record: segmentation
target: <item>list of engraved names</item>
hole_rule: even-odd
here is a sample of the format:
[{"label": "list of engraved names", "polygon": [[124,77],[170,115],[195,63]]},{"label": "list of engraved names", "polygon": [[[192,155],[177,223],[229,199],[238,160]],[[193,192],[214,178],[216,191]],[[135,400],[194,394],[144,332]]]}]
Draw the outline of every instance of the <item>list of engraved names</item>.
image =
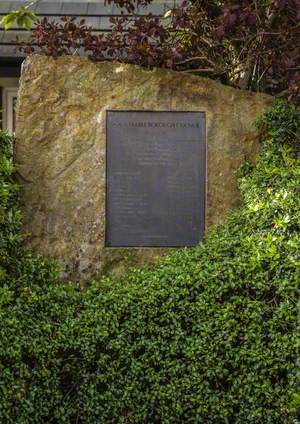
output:
[{"label": "list of engraved names", "polygon": [[106,245],[111,247],[126,246],[136,247],[191,246],[199,243],[203,236],[204,228],[206,159],[205,150],[205,115],[200,112],[181,112],[107,111],[107,174],[106,219]]}]

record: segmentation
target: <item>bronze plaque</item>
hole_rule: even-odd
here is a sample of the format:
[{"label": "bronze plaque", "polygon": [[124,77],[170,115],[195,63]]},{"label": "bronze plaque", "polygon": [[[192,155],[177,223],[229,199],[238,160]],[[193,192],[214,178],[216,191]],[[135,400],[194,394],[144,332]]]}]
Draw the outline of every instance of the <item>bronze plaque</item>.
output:
[{"label": "bronze plaque", "polygon": [[175,247],[194,246],[203,239],[205,220],[206,153],[205,113],[199,112],[122,111],[108,111],[106,126],[107,130],[106,173],[106,247]]}]

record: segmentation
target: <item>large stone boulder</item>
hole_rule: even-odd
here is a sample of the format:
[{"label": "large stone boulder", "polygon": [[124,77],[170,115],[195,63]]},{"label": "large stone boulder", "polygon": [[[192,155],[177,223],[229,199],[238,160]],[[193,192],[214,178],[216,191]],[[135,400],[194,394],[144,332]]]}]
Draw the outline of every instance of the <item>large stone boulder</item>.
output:
[{"label": "large stone boulder", "polygon": [[104,244],[105,224],[105,176],[106,110],[137,110],[202,111],[206,113],[207,136],[207,185],[206,228],[222,222],[233,208],[239,207],[240,199],[237,181],[239,168],[245,160],[253,161],[259,149],[259,143],[254,124],[255,119],[272,103],[272,98],[266,95],[237,90],[208,79],[177,72],[159,69],[148,71],[136,66],[110,62],[94,63],[86,59],[68,56],[55,59],[41,56],[32,56],[25,61],[21,77],[17,109],[17,137],[15,155],[19,177],[23,187],[24,231],[27,235],[26,245],[36,252],[57,258],[65,265],[64,278],[86,279],[100,272],[121,272],[124,267],[130,265],[144,265],[154,261],[166,250],[153,248],[133,249],[106,248]]}]

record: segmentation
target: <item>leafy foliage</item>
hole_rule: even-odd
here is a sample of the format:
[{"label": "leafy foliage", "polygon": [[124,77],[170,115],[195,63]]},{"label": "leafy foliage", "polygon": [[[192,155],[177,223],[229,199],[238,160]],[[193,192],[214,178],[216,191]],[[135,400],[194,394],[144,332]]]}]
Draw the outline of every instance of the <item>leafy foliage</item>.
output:
[{"label": "leafy foliage", "polygon": [[37,19],[36,15],[31,11],[29,10],[28,5],[24,7],[20,8],[20,10],[16,10],[12,11],[7,15],[3,16],[3,17],[0,22],[0,25],[3,25],[5,30],[11,29],[15,24],[20,27],[24,27],[28,30],[30,30],[32,26],[32,25]]},{"label": "leafy foliage", "polygon": [[[240,182],[245,205],[223,225],[210,232],[204,245],[177,251],[151,270],[131,270],[119,284],[106,278],[83,289],[73,285],[57,284],[44,260],[27,257],[19,273],[7,274],[0,291],[0,421],[7,423],[193,423],[292,424],[297,397],[294,393],[297,383],[297,306],[300,275],[300,212],[299,197],[300,175],[300,116],[292,107],[280,103],[265,116],[260,124],[264,134],[263,147],[255,168],[246,164]],[[8,173],[2,170],[1,178],[6,184],[12,181]],[[1,197],[2,210],[10,211],[7,201]],[[0,155],[6,155],[5,148]]]},{"label": "leafy foliage", "polygon": [[127,12],[131,13],[135,11],[137,7],[145,7],[149,4],[150,4],[152,0],[107,0],[107,3],[110,4],[112,3],[116,5],[121,8],[123,8],[128,11]]},{"label": "leafy foliage", "polygon": [[[197,1],[185,1],[166,14],[166,19],[162,20],[150,14],[142,16],[128,15],[112,19],[112,32],[108,34],[94,34],[91,28],[86,27],[84,21],[78,22],[73,18],[63,18],[62,23],[54,23],[45,18],[34,27],[31,40],[28,45],[22,48],[27,52],[36,52],[54,56],[78,53],[80,48],[94,60],[117,60],[137,64],[148,67],[160,66],[211,77],[236,87],[286,96],[296,102],[300,103],[300,58],[299,54],[300,32],[300,0],[283,0],[261,1],[245,0],[241,2],[235,0],[213,1],[199,0]],[[135,11],[137,6],[143,7],[152,1],[110,0],[131,13]]]},{"label": "leafy foliage", "polygon": [[43,280],[47,284],[55,280],[58,274],[59,267],[55,264],[53,260],[39,257],[35,258],[29,253],[24,251],[22,245],[23,236],[21,234],[21,213],[19,205],[19,186],[16,181],[14,173],[14,167],[12,159],[13,143],[13,137],[4,132],[0,132],[0,286],[12,285],[15,288],[26,285],[29,281],[33,281],[37,284],[41,284]]},{"label": "leafy foliage", "polygon": [[11,270],[11,266],[13,266],[13,261],[16,255],[16,250],[20,243],[20,237],[19,233],[20,229],[20,222],[21,218],[17,203],[18,199],[18,187],[13,178],[12,175],[14,168],[11,159],[12,144],[13,142],[12,138],[6,134],[2,134],[0,148],[0,260],[0,281],[6,278],[8,269]]}]

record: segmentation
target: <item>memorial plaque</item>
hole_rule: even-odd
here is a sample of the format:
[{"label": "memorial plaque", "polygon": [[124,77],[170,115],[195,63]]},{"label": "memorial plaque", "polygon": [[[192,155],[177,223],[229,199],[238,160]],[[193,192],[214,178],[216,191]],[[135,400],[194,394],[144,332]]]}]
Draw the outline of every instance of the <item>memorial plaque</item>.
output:
[{"label": "memorial plaque", "polygon": [[205,114],[200,112],[163,112],[141,111],[107,111],[106,193],[106,247],[173,247],[194,246],[203,239],[205,220],[206,151]]}]

